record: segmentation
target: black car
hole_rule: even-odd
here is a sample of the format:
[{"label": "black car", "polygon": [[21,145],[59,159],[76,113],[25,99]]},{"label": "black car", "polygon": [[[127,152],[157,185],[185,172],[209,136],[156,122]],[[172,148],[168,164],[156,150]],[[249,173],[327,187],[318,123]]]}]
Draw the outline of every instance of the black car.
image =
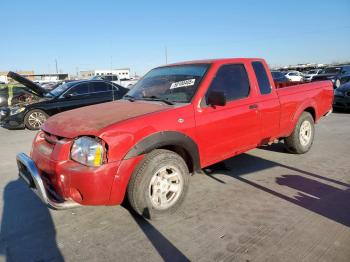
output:
[{"label": "black car", "polygon": [[343,109],[345,110],[350,109],[350,82],[340,86],[339,88],[335,89],[334,93],[334,97],[333,106],[335,109]]},{"label": "black car", "polygon": [[65,111],[80,107],[117,100],[123,97],[129,89],[120,86],[110,82],[102,80],[85,80],[68,82],[58,86],[54,89],[50,91],[46,90],[33,82],[13,72],[9,72],[9,76],[24,85],[33,92],[34,98],[27,100],[20,100],[19,103],[12,103],[12,106],[4,107],[0,110],[0,121],[1,125],[7,128],[26,128],[33,130],[39,129],[41,126],[49,116]]},{"label": "black car", "polygon": [[271,71],[272,76],[274,81],[277,82],[282,83],[289,82],[289,80],[285,75],[285,74],[280,71]]},{"label": "black car", "polygon": [[332,80],[334,88],[337,88],[341,85],[350,81],[350,65],[345,65],[341,66],[334,66],[323,69],[320,73],[312,78],[312,81],[328,80]]}]

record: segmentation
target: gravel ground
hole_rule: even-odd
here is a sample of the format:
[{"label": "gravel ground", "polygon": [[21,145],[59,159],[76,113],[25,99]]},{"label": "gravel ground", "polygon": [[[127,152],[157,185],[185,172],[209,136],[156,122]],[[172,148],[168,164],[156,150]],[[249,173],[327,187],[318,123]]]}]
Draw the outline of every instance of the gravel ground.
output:
[{"label": "gravel ground", "polygon": [[286,153],[280,144],[253,150],[217,165],[205,174],[192,177],[190,191],[181,211],[165,220],[159,221],[147,221],[133,214],[127,206],[105,207],[85,207],[63,211],[48,210],[28,188],[17,177],[15,154],[22,151],[28,153],[35,133],[27,130],[15,130],[11,131],[0,128],[0,190],[3,197],[0,203],[1,232],[0,241],[0,260],[9,261],[196,261],[350,261],[350,114],[336,113],[317,124],[315,141],[312,150],[304,155],[294,155]]}]

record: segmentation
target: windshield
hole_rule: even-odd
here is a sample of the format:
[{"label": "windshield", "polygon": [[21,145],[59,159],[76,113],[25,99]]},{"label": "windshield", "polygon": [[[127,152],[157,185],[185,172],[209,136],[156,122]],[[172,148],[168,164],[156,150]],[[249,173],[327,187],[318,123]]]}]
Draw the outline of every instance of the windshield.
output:
[{"label": "windshield", "polygon": [[311,70],[306,73],[308,74],[317,74],[317,70]]},{"label": "windshield", "polygon": [[48,96],[58,97],[59,96],[69,88],[75,84],[75,82],[68,82],[70,83],[66,83],[59,85],[48,93]]},{"label": "windshield", "polygon": [[322,74],[336,74],[340,73],[341,69],[340,67],[329,67],[331,68],[327,68],[322,71]]},{"label": "windshield", "polygon": [[127,96],[137,99],[151,98],[158,99],[167,100],[171,102],[187,103],[190,102],[196,91],[204,75],[209,67],[209,64],[197,64],[195,65],[191,65],[171,66],[156,68],[147,73],[142,79],[137,82],[134,86],[127,94]]}]

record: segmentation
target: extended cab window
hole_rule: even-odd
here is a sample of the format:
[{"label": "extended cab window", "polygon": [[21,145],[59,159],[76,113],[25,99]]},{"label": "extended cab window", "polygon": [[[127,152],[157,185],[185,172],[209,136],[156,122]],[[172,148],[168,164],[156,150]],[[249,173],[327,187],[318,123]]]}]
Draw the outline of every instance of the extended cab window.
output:
[{"label": "extended cab window", "polygon": [[271,86],[269,81],[268,76],[265,69],[263,64],[262,63],[257,61],[252,63],[253,68],[258,82],[259,88],[261,94],[267,94],[271,93]]},{"label": "extended cab window", "polygon": [[243,98],[248,97],[250,89],[249,80],[246,70],[243,64],[230,64],[228,65],[224,65],[219,69],[208,90],[206,96],[206,101],[207,103],[207,98],[210,92],[214,91],[215,92],[224,92],[226,97],[226,101],[231,101]]}]

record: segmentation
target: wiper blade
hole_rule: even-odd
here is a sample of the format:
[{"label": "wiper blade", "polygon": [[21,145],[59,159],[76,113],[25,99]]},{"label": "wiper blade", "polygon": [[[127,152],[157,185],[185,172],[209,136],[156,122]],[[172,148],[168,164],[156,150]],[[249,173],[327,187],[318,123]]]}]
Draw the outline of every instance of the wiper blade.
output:
[{"label": "wiper blade", "polygon": [[135,98],[133,96],[129,95],[124,95],[123,98],[124,98],[130,101],[130,102],[134,102],[135,100]]},{"label": "wiper blade", "polygon": [[161,98],[156,96],[143,96],[142,99],[146,99],[151,100],[164,102],[166,104],[170,105],[174,105],[174,103],[173,102],[166,99]]}]

